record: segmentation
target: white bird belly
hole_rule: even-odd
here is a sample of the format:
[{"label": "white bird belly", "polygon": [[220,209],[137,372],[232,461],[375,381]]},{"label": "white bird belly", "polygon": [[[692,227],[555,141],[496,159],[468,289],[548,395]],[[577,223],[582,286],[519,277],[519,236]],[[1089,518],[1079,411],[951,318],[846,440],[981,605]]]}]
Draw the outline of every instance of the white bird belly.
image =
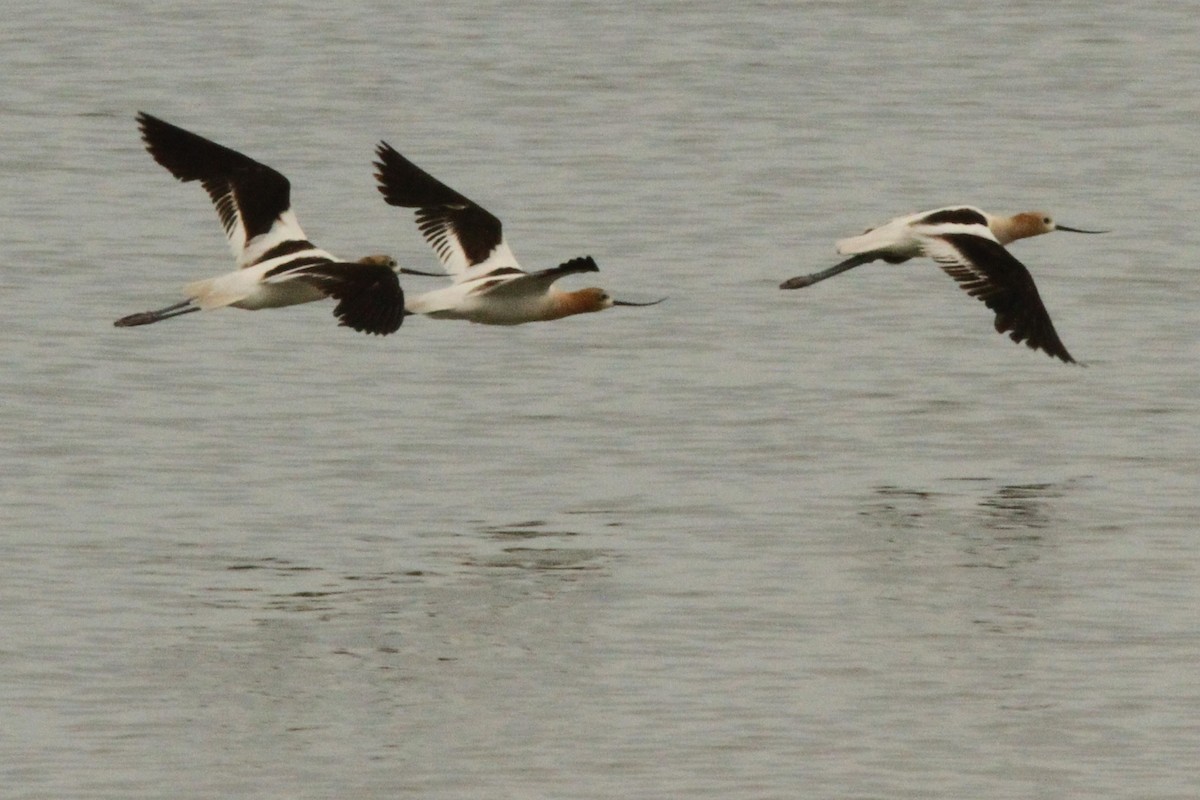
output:
[{"label": "white bird belly", "polygon": [[193,299],[201,309],[212,309],[230,306],[251,310],[299,304],[324,299],[326,295],[304,281],[290,280],[273,283],[263,283],[260,278],[266,270],[248,269],[228,273],[216,277],[190,283],[184,289],[185,294]]},{"label": "white bird belly", "polygon": [[423,294],[413,298],[406,303],[406,310],[411,313],[422,314],[438,319],[465,320],[482,324],[497,325],[514,325],[546,318],[549,300],[544,295],[526,298],[509,296],[499,298],[482,295],[465,295],[461,284]]}]

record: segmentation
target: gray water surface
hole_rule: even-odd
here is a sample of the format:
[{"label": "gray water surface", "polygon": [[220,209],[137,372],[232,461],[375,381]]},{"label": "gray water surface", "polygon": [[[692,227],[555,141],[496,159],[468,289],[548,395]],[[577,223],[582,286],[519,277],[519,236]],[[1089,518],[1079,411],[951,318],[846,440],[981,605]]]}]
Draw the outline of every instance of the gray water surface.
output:
[{"label": "gray water surface", "polygon": [[[1200,640],[1197,250],[1200,29],[1192,3],[642,3],[297,3],[266,9],[233,2],[82,5],[54,0],[10,9],[0,48],[3,365],[0,453],[0,792],[7,798],[1194,798],[1200,795]],[[387,251],[416,269],[435,265],[409,214],[381,203],[371,176],[372,147],[381,138],[501,217],[513,249],[530,270],[591,253],[603,269],[592,281],[621,297],[668,302],[504,330],[415,318],[386,340],[339,330],[327,303],[251,313],[231,309],[130,330],[111,327],[119,315],[172,303],[183,283],[233,268],[214,213],[200,187],[178,184],[143,151],[133,120],[143,109],[261,159],[291,177],[296,214],[314,242],[345,257]],[[868,266],[803,292],[778,292],[779,280],[834,263],[833,241],[898,214],[964,201],[1001,213],[1042,207],[1070,226],[1113,229],[1105,237],[1056,233],[1012,246],[1033,272],[1064,343],[1086,367],[1066,366],[995,335],[987,312],[930,263]],[[430,290],[437,279],[408,278],[406,291]]]}]

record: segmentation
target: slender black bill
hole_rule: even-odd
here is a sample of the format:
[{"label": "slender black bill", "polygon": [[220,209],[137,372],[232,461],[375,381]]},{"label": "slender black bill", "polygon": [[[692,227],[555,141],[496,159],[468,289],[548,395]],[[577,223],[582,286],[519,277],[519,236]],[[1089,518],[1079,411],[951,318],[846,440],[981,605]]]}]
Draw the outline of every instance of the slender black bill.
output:
[{"label": "slender black bill", "polygon": [[645,302],[637,302],[617,300],[612,301],[614,306],[644,307],[657,305],[665,301],[665,297],[655,301]]},{"label": "slender black bill", "polygon": [[192,305],[192,301],[189,299],[162,309],[132,314],[115,321],[113,326],[122,327],[129,327],[149,324],[180,315],[201,310],[198,306]]},{"label": "slender black bill", "polygon": [[806,287],[834,276],[857,266],[876,260],[878,256],[871,254],[858,254],[823,271],[806,275],[794,277],[780,284],[780,289],[794,289]]},{"label": "slender black bill", "polygon": [[402,274],[415,275],[433,277],[440,277],[444,278],[449,276],[444,272],[439,273],[423,271],[407,268],[399,268],[398,272]]},{"label": "slender black bill", "polygon": [[1080,233],[1089,234],[1102,234],[1112,232],[1107,230],[1087,230],[1070,227],[1059,224],[1055,224],[1055,230]]}]

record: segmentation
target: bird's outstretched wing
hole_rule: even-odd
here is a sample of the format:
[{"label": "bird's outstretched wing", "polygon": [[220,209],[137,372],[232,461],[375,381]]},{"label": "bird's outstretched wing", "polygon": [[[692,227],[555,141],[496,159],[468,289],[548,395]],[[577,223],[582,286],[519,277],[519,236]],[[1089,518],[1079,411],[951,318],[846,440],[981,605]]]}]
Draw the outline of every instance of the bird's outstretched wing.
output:
[{"label": "bird's outstretched wing", "polygon": [[996,314],[995,326],[998,333],[1008,333],[1012,340],[1043,351],[1068,363],[1075,362],[1060,340],[1031,275],[1027,268],[994,239],[966,233],[952,233],[929,237],[925,247],[926,253],[970,295],[982,301]]},{"label": "bird's outstretched wing", "polygon": [[441,182],[403,156],[384,141],[377,146],[376,176],[379,190],[388,204],[415,209],[417,225],[449,274],[457,281],[478,277],[480,273],[499,268],[520,268],[503,235],[501,221],[487,210]]},{"label": "bird's outstretched wing", "polygon": [[246,267],[269,259],[317,249],[306,238],[290,207],[290,181],[281,173],[238,152],[141,111],[137,118],[146,148],[156,161],[182,182],[199,181],[211,198],[239,266]]}]

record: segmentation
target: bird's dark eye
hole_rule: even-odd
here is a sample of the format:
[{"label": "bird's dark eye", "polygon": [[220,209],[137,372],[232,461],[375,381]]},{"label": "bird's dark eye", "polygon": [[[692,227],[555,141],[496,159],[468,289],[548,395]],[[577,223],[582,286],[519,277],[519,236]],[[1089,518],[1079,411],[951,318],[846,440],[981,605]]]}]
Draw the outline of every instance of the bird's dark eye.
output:
[{"label": "bird's dark eye", "polygon": [[1043,218],[1043,223],[1047,225],[1053,224],[1052,223],[1052,219],[1048,216]]}]

